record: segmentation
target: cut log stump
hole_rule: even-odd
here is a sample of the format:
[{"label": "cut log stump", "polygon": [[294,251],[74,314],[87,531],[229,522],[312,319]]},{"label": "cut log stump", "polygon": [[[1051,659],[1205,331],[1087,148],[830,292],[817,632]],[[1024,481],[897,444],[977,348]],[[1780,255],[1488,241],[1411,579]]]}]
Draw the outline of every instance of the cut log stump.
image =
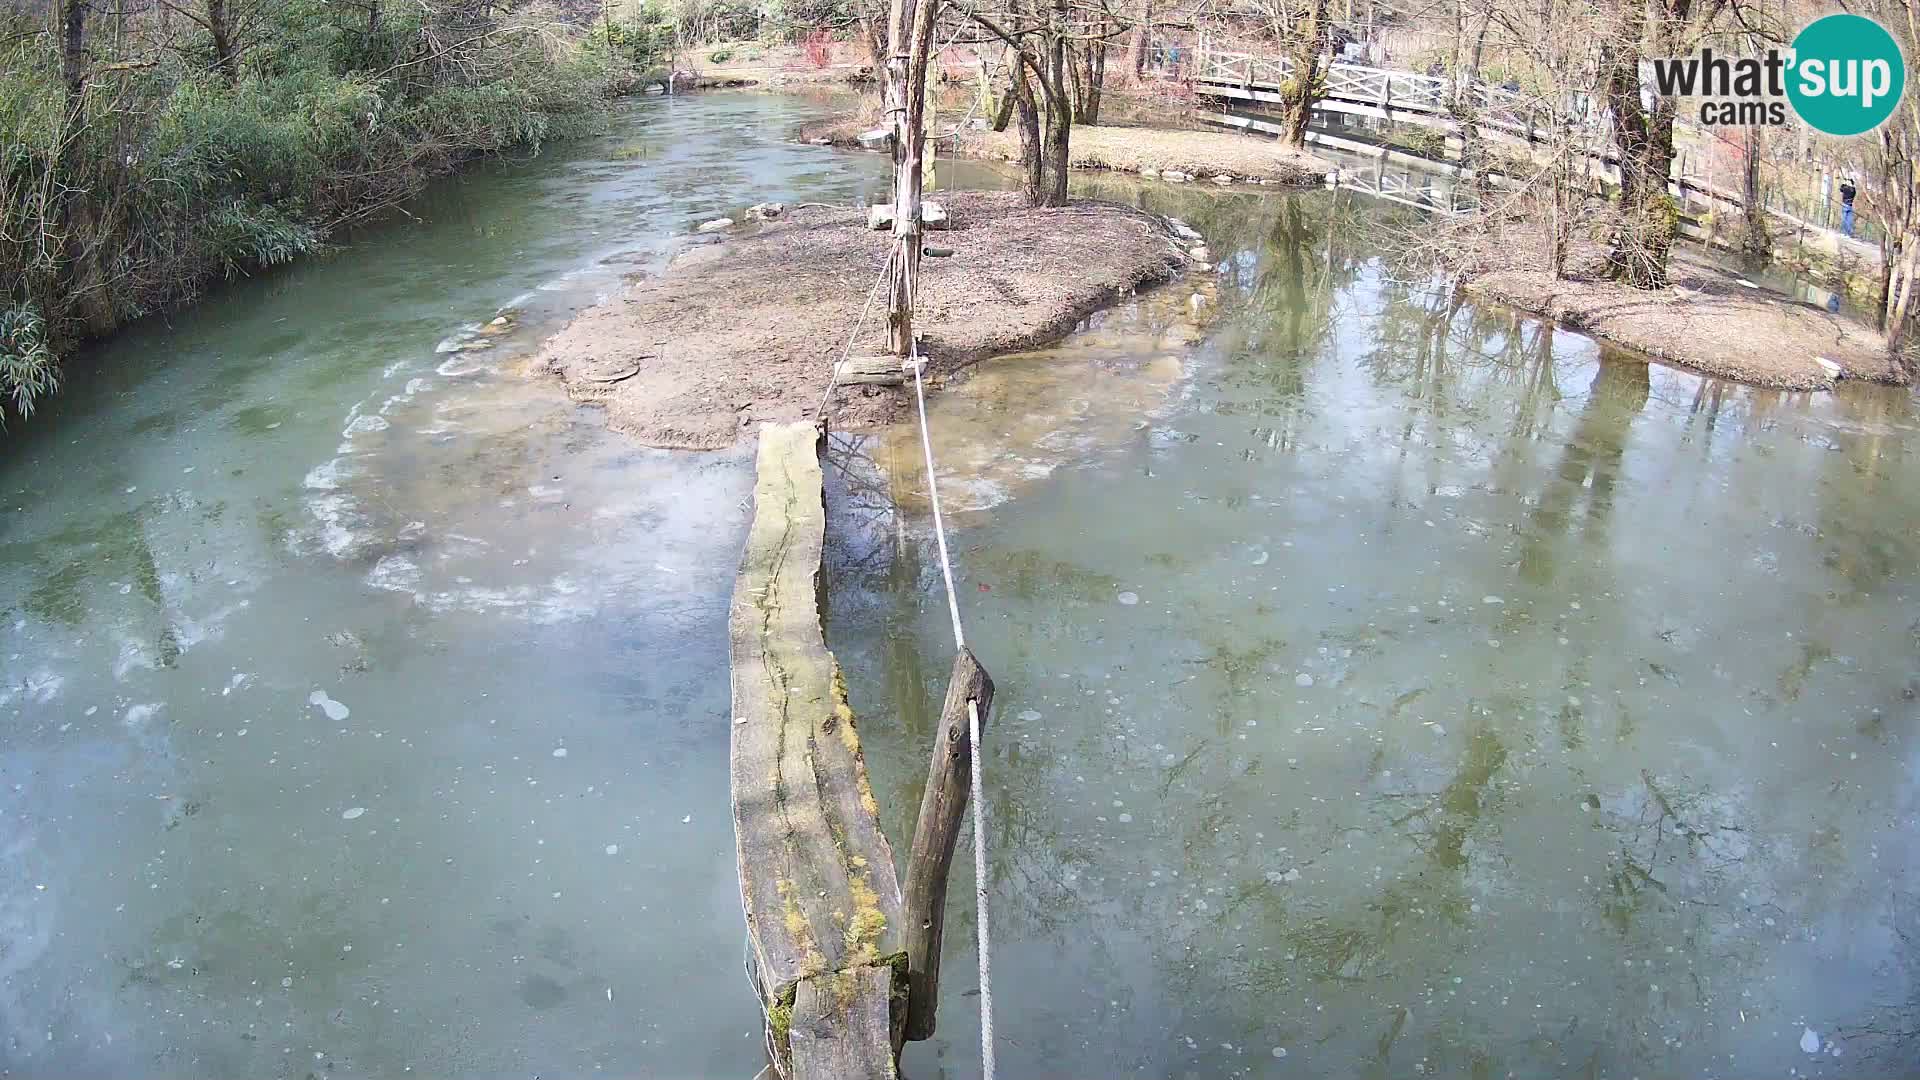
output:
[{"label": "cut log stump", "polygon": [[882,833],[844,683],[824,639],[819,609],[825,522],[820,430],[810,422],[763,426],[760,433],[754,516],[730,611],[732,718],[731,780],[740,885],[759,990],[766,1005],[775,1050],[793,1080],[893,1078],[905,1021],[905,959],[901,895],[890,846]]}]

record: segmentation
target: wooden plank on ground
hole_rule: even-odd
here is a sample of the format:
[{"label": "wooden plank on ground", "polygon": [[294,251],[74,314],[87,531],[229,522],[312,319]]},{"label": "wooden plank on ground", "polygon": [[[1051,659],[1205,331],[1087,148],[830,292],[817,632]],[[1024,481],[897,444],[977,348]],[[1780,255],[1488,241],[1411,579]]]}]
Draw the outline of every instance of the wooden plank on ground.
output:
[{"label": "wooden plank on ground", "polygon": [[[772,1005],[776,1043],[782,1042],[802,981],[874,968],[889,980],[904,973],[900,890],[890,847],[881,829],[844,683],[823,638],[819,594],[825,526],[819,429],[805,422],[762,427],[757,462],[755,513],[735,590],[730,616],[733,706],[731,776],[739,875],[751,946],[764,999]],[[891,1009],[890,1000],[842,1007],[842,1015],[864,1015],[863,1008]],[[841,987],[866,987],[872,980],[864,976]]]}]

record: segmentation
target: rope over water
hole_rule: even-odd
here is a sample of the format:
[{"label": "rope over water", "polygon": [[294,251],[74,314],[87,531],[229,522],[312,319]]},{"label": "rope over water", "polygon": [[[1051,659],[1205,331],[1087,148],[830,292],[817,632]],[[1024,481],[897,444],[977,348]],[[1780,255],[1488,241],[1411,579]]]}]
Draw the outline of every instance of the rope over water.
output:
[{"label": "rope over water", "polygon": [[[971,799],[976,900],[976,929],[980,998],[981,1042],[984,1080],[994,1080],[996,1071],[991,978],[989,912],[985,842],[985,813],[980,723],[977,701],[969,698],[968,707],[971,762]],[[927,426],[922,375],[925,364],[918,354],[917,339],[912,343],[905,367],[913,373],[917,411],[940,562],[957,651],[965,649],[963,626],[959,610],[937,482],[937,471]]]},{"label": "rope over water", "polygon": [[[976,904],[976,935],[980,997],[981,1044],[984,1080],[996,1080],[996,1067],[991,978],[989,908],[985,840],[986,832],[980,719],[977,700],[968,699],[969,739],[972,767],[970,771]],[[909,355],[902,367],[913,375],[917,412],[939,555],[956,650],[965,650],[964,628],[958,605],[943,514],[937,486],[937,471],[926,419],[923,376],[925,364],[919,354],[917,338],[911,341]],[[834,364],[827,389],[816,409],[816,418],[824,418],[825,410],[882,283],[888,280],[896,254],[890,250],[850,335],[840,361]],[[916,279],[913,299],[917,300],[919,283]],[[758,993],[759,979],[752,979]]]}]

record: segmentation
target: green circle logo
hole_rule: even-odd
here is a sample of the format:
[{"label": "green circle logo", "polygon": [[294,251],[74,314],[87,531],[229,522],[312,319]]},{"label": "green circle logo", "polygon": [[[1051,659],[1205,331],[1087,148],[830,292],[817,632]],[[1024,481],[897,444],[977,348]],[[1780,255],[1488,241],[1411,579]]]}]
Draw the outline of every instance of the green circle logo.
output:
[{"label": "green circle logo", "polygon": [[1796,113],[1815,130],[1834,136],[1852,136],[1872,131],[1891,116],[1905,90],[1906,66],[1897,42],[1880,24],[1868,18],[1848,13],[1823,17],[1807,25],[1794,40],[1786,91]]}]

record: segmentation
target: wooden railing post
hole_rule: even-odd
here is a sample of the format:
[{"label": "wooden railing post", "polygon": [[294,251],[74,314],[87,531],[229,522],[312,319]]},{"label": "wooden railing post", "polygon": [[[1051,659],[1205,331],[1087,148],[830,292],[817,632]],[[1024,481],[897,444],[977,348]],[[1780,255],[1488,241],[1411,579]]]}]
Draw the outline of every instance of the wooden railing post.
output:
[{"label": "wooden railing post", "polygon": [[962,649],[955,661],[935,738],[925,790],[908,860],[904,893],[905,941],[908,958],[908,1012],[905,1038],[922,1041],[934,1035],[948,881],[951,863],[968,802],[972,771],[968,702],[976,704],[983,732],[994,695],[993,680],[969,650]]}]

